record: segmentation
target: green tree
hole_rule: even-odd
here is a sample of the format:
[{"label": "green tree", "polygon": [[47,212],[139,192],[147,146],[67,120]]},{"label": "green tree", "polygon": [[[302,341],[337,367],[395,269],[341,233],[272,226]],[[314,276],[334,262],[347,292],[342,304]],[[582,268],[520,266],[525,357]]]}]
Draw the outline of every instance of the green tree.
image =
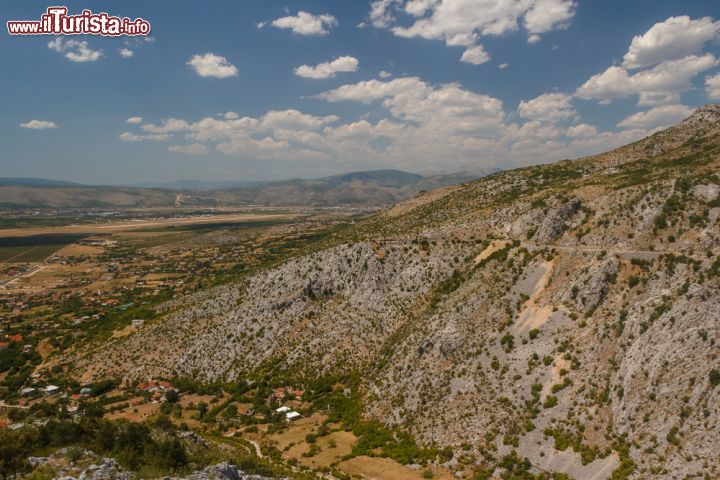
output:
[{"label": "green tree", "polygon": [[38,432],[34,429],[24,428],[16,431],[4,429],[0,429],[0,478],[12,478],[27,468],[27,458],[31,453],[34,445],[39,441],[38,436]]},{"label": "green tree", "polygon": [[173,390],[170,390],[165,393],[165,398],[168,403],[177,403],[179,400],[179,395],[177,391]]},{"label": "green tree", "polygon": [[710,384],[714,387],[720,384],[720,372],[716,369],[712,369],[709,373],[709,378]]},{"label": "green tree", "polygon": [[158,451],[161,463],[164,467],[176,472],[185,467],[188,463],[187,455],[181,441],[177,438],[173,438],[162,442],[159,446]]}]

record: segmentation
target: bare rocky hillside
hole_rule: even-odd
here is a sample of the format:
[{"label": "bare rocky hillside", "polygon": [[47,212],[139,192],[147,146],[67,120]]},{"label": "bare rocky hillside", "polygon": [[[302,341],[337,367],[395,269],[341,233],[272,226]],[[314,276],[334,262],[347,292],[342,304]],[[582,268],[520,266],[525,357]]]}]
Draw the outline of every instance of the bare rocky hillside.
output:
[{"label": "bare rocky hillside", "polygon": [[630,478],[719,478],[720,470],[720,375],[710,374],[720,368],[720,106],[706,106],[681,124],[634,144],[594,157],[503,172],[463,185],[425,194],[385,211],[315,246],[312,250],[253,275],[244,282],[201,293],[169,305],[167,315],[130,336],[110,341],[77,361],[76,372],[86,380],[117,375],[130,379],[179,374],[208,379],[235,378],[269,366],[308,375],[355,370],[363,373],[367,415],[414,432],[421,442],[452,446],[478,460],[498,458],[514,449],[542,470],[563,472],[580,479]]}]

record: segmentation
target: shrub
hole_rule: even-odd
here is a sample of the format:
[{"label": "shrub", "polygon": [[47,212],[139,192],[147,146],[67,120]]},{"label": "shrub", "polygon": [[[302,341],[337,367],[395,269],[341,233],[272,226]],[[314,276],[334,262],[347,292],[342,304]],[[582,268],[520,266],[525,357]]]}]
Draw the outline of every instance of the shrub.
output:
[{"label": "shrub", "polygon": [[709,378],[710,384],[714,387],[720,384],[720,372],[716,369],[711,369],[709,373]]}]

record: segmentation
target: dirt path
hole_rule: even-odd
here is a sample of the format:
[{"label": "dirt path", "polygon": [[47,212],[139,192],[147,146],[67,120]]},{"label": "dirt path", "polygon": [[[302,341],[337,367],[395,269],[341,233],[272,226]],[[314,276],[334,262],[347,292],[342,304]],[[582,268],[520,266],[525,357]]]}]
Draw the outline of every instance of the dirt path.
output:
[{"label": "dirt path", "polygon": [[567,361],[561,357],[558,357],[556,360],[551,372],[551,374],[547,381],[543,385],[541,392],[540,397],[541,402],[544,402],[551,391],[553,385],[560,383],[561,376],[560,371],[563,369],[569,370],[569,365]]},{"label": "dirt path", "polygon": [[43,361],[47,359],[48,356],[52,353],[53,349],[50,338],[44,338],[38,343],[37,350]]},{"label": "dirt path", "polygon": [[481,253],[476,256],[474,260],[475,264],[479,263],[487,258],[495,252],[501,249],[506,245],[507,241],[505,240],[497,240],[490,243]]},{"label": "dirt path", "polygon": [[568,253],[583,252],[595,253],[606,252],[613,255],[617,254],[624,258],[654,259],[665,254],[674,254],[679,252],[663,250],[632,250],[595,247],[569,246],[561,246],[548,244],[542,245],[535,244],[528,242],[521,242],[521,245],[529,250],[546,248]]},{"label": "dirt path", "polygon": [[34,246],[27,250],[22,251],[19,253],[7,259],[3,262],[1,263],[9,263],[16,258],[26,254],[38,248],[38,246]]},{"label": "dirt path", "polygon": [[[256,442],[252,440],[246,439],[242,439],[253,445],[256,454],[260,459],[264,458],[259,444]],[[234,430],[223,435],[226,437],[232,437],[240,430]]]},{"label": "dirt path", "polygon": [[548,305],[542,306],[537,306],[537,301],[547,286],[552,275],[554,264],[554,260],[542,263],[539,267],[541,274],[535,283],[530,296],[521,308],[518,321],[515,325],[515,330],[519,333],[525,333],[541,326],[547,321],[552,313],[552,306]]},{"label": "dirt path", "polygon": [[261,451],[261,449],[258,443],[252,440],[246,440],[254,446],[256,453],[257,456],[262,459],[264,457]]},{"label": "dirt path", "polygon": [[7,286],[22,278],[27,278],[31,277],[40,271],[48,267],[45,265],[37,265],[32,269],[28,272],[24,272],[16,275],[10,278],[4,282],[4,285]]}]

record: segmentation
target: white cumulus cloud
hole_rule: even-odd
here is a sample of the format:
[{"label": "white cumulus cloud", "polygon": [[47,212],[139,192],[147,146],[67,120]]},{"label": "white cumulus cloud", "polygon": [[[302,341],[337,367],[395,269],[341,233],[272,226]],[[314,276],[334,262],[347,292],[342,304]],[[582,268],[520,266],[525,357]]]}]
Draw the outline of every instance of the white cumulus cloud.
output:
[{"label": "white cumulus cloud", "polygon": [[651,129],[659,127],[666,127],[674,124],[688,117],[694,110],[687,106],[679,104],[677,105],[668,105],[658,106],[644,112],[639,112],[629,116],[619,123],[617,127],[630,128],[634,128]]},{"label": "white cumulus cloud", "polygon": [[593,76],[588,80],[577,90],[576,94],[579,98],[588,99],[594,99],[606,103],[614,99],[621,99],[636,95],[639,97],[639,105],[649,106],[667,103],[677,103],[680,94],[692,88],[691,80],[698,74],[718,65],[718,60],[710,53],[700,56],[692,55],[680,59],[663,62],[650,69],[646,69],[633,74],[621,66],[613,66],[601,73]]},{"label": "white cumulus cloud", "polygon": [[565,28],[574,15],[574,11],[576,7],[575,2],[570,0],[535,0],[529,10],[525,13],[524,20],[524,25],[529,33],[535,35],[548,32],[560,28]]},{"label": "white cumulus cloud", "polygon": [[51,121],[41,120],[36,120],[34,119],[27,122],[20,124],[20,127],[28,129],[36,129],[40,130],[47,129],[53,129],[57,128],[57,124]]},{"label": "white cumulus cloud", "polygon": [[199,155],[206,154],[210,151],[206,145],[199,143],[193,143],[186,145],[176,145],[168,146],[168,151],[177,153],[181,153],[195,155]]},{"label": "white cumulus cloud", "polygon": [[[527,33],[529,42],[534,43],[539,41],[541,34],[567,27],[575,13],[576,4],[574,0],[382,0],[374,0],[371,4],[369,18],[370,24],[378,28],[389,28],[395,35],[408,38],[417,37],[443,41],[449,46],[461,46],[468,47],[462,57],[463,61],[476,64],[486,61],[480,51],[472,49],[480,38],[488,36],[498,36],[519,30],[521,24]],[[401,11],[416,18],[410,25],[399,23],[396,14]]]},{"label": "white cumulus cloud", "polygon": [[171,136],[167,134],[148,134],[140,135],[129,132],[123,132],[117,137],[121,140],[129,142],[138,142],[146,140],[157,141],[165,141],[170,140]]},{"label": "white cumulus cloud", "polygon": [[[302,35],[328,35],[329,29],[339,24],[334,16],[327,14],[314,15],[304,11],[300,11],[294,16],[288,16],[276,19],[271,22],[272,26],[279,28],[292,30],[294,33]],[[266,23],[262,22],[258,24],[258,28],[264,27]]]},{"label": "white cumulus cloud", "polygon": [[351,56],[342,56],[328,62],[323,62],[314,66],[306,65],[301,65],[294,70],[295,74],[301,77],[315,79],[322,79],[335,77],[336,74],[342,72],[354,72],[358,70],[359,61],[355,58]]},{"label": "white cumulus cloud", "polygon": [[416,17],[424,15],[428,10],[436,6],[439,0],[411,0],[406,3],[404,8],[407,13],[411,15]]},{"label": "white cumulus cloud", "polygon": [[132,117],[129,117],[126,121],[126,123],[131,124],[138,124],[142,123],[142,117],[136,116]]},{"label": "white cumulus cloud", "polygon": [[119,50],[119,54],[124,58],[129,58],[133,56],[134,56],[134,51],[127,48],[123,48]]},{"label": "white cumulus cloud", "polygon": [[61,37],[57,37],[48,43],[48,48],[62,54],[68,59],[74,62],[88,62],[98,60],[102,55],[102,51],[98,50],[94,50],[90,48],[87,41],[71,39],[66,40]]},{"label": "white cumulus cloud", "polygon": [[338,117],[333,115],[321,117],[305,114],[297,110],[291,109],[286,110],[272,110],[266,113],[260,120],[259,127],[270,129],[313,129],[338,120]]},{"label": "white cumulus cloud", "polygon": [[707,96],[711,99],[716,100],[720,100],[720,74],[715,74],[717,75],[707,77],[705,80],[706,90]]},{"label": "white cumulus cloud", "polygon": [[460,60],[463,62],[472,64],[477,65],[490,61],[490,56],[485,50],[482,45],[474,45],[467,48],[462,55]]},{"label": "white cumulus cloud", "polygon": [[183,153],[202,153],[211,152],[259,160],[306,162],[301,165],[334,164],[334,169],[351,164],[371,168],[398,168],[424,172],[433,172],[466,169],[472,170],[485,166],[510,167],[593,154],[635,141],[655,131],[658,126],[675,122],[691,110],[687,107],[677,104],[655,108],[631,116],[621,122],[616,131],[603,131],[583,121],[573,107],[571,95],[558,92],[547,93],[519,103],[516,114],[508,115],[500,99],[463,87],[460,83],[430,84],[417,76],[386,79],[372,79],[343,85],[318,94],[313,98],[329,102],[328,109],[336,102],[355,102],[359,117],[345,120],[335,115],[316,115],[294,109],[271,110],[257,116],[245,116],[241,113],[219,114],[197,119],[166,118],[154,123],[141,122],[136,132],[121,133],[121,139],[129,141],[154,140],[173,140],[168,150]]},{"label": "white cumulus cloud", "polygon": [[572,96],[562,93],[546,93],[528,101],[521,101],[518,108],[518,112],[521,117],[532,120],[539,120],[553,123],[576,116],[577,113],[572,106]]},{"label": "white cumulus cloud", "polygon": [[566,136],[574,138],[586,138],[594,136],[598,134],[597,128],[591,125],[584,123],[576,125],[569,127],[566,131]]},{"label": "white cumulus cloud", "polygon": [[225,78],[235,76],[238,74],[238,69],[228,61],[225,57],[213,54],[214,53],[208,53],[201,55],[193,55],[187,64],[191,66],[200,76],[204,77]]},{"label": "white cumulus cloud", "polygon": [[663,22],[657,23],[642,35],[634,36],[628,51],[624,57],[623,66],[629,69],[633,69],[652,66],[665,61],[679,59],[699,52],[704,44],[720,36],[720,22],[715,22],[711,17],[706,17],[695,20],[691,19],[687,16],[669,17]]}]

